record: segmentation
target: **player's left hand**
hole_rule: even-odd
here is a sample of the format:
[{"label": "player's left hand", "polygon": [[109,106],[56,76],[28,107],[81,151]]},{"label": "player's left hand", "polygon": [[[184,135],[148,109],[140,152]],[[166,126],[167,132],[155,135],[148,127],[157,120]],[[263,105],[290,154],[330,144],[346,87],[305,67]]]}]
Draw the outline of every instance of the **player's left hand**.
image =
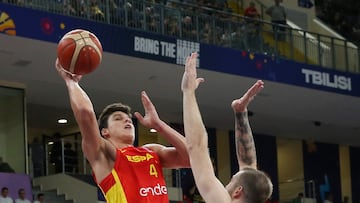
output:
[{"label": "player's left hand", "polygon": [[160,119],[154,105],[152,103],[150,99],[147,95],[145,91],[142,91],[141,94],[141,98],[143,106],[145,111],[145,115],[143,117],[139,112],[135,112],[134,115],[139,121],[140,123],[146,127],[151,128],[157,129]]},{"label": "player's left hand", "polygon": [[239,99],[232,101],[231,107],[233,108],[234,112],[243,112],[247,111],[247,107],[248,105],[253,99],[264,87],[264,83],[262,80],[258,80],[252,87],[248,89],[246,93]]}]

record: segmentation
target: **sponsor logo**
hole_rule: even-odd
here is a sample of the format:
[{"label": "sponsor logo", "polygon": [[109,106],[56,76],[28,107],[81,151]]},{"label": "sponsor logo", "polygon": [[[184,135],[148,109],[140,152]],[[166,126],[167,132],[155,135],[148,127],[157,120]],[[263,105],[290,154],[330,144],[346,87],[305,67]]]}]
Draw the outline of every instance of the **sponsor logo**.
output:
[{"label": "sponsor logo", "polygon": [[137,155],[133,156],[127,155],[126,156],[128,160],[128,161],[132,162],[136,162],[137,164],[137,162],[148,161],[153,158],[154,158],[151,154],[147,153],[146,154],[145,156]]},{"label": "sponsor logo", "polygon": [[308,83],[312,84],[317,85],[338,89],[351,91],[352,87],[351,78],[349,77],[344,76],[340,75],[335,75],[337,74],[332,75],[329,73],[317,71],[306,69],[302,69],[301,71],[305,76],[305,82]]},{"label": "sponsor logo", "polygon": [[141,196],[145,197],[150,195],[154,196],[158,196],[165,195],[167,194],[167,190],[166,186],[158,184],[157,185],[152,187],[153,186],[145,187],[140,188],[139,193]]}]

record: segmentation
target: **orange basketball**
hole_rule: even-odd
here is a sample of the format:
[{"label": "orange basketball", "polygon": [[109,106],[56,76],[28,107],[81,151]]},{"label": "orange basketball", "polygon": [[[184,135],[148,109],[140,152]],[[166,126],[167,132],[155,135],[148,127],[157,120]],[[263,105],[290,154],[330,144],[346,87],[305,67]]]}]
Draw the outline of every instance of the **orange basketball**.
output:
[{"label": "orange basketball", "polygon": [[59,60],[60,65],[66,70],[74,74],[81,75],[87,74],[95,70],[99,65],[101,63],[103,50],[100,42],[96,36],[92,33],[88,31],[80,29],[76,29],[69,32],[65,34],[59,42],[57,48],[57,56]]}]

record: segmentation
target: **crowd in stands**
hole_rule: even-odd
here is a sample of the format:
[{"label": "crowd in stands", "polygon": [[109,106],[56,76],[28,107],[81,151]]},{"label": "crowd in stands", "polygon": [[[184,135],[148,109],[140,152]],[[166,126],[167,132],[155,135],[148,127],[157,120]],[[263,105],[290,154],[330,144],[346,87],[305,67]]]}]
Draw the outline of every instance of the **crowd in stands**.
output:
[{"label": "crowd in stands", "polygon": [[[231,5],[225,0],[89,0],[91,1],[80,0],[0,0],[1,1],[19,5],[20,6],[24,5],[28,7],[39,7],[47,4],[48,9],[56,13],[70,15],[102,22],[106,22],[117,25],[123,25],[129,27],[142,29],[189,40],[241,49],[251,50],[255,50],[261,42],[260,34],[260,24],[253,19],[260,17],[253,3],[250,7],[255,10],[248,10],[244,18],[234,17],[233,14],[239,10],[236,6]],[[229,21],[233,22],[229,28]],[[250,13],[254,12],[258,14]]]},{"label": "crowd in stands", "polygon": [[[281,0],[273,0],[275,5],[266,9],[266,14],[271,16],[271,22],[263,21],[264,17],[260,15],[256,8],[260,6],[250,1],[249,5],[244,5],[234,4],[235,0],[91,0],[87,1],[83,0],[0,0],[0,1],[12,3],[29,7],[37,7],[41,9],[46,9],[56,13],[75,16],[101,22],[143,30],[149,31],[187,40],[211,44],[259,53],[282,57],[290,57],[295,60],[294,56],[286,55],[285,42],[290,41],[290,32],[286,23],[286,12],[282,19],[275,18],[277,12],[271,12],[273,7],[281,8],[285,11],[283,6],[275,6],[277,2],[281,2]],[[356,0],[344,0],[350,2],[348,5],[337,5],[340,0],[315,0],[318,15],[326,24],[330,25],[337,31],[344,36],[346,40],[360,43],[360,18],[358,13],[360,1]],[[273,36],[272,42],[268,36]],[[302,40],[295,37],[294,40]]]},{"label": "crowd in stands", "polygon": [[331,26],[334,30],[341,34],[343,37],[360,45],[360,0],[341,0],[343,1],[335,0],[316,0],[315,3],[317,16],[327,24]]}]

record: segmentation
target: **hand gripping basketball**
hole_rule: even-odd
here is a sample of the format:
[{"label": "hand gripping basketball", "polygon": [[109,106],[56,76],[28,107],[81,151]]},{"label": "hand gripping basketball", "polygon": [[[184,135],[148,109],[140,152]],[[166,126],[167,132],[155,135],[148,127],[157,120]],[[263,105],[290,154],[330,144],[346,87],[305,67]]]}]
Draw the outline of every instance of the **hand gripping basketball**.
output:
[{"label": "hand gripping basketball", "polygon": [[86,30],[77,29],[69,32],[64,35],[58,44],[57,50],[57,54],[59,61],[60,65],[67,71],[73,74],[80,75],[88,74],[96,69],[99,65],[101,63],[103,50],[100,42],[96,36],[92,33]]}]

